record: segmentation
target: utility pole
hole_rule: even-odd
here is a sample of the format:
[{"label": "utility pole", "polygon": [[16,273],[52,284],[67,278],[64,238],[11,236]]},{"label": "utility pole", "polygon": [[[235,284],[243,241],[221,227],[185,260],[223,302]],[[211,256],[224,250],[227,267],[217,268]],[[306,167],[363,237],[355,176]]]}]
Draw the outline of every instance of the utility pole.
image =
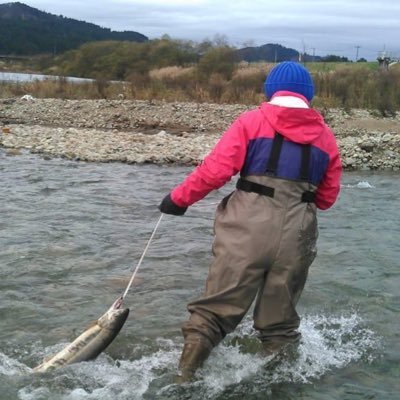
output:
[{"label": "utility pole", "polygon": [[312,57],[312,61],[315,62],[315,49],[316,51],[315,47],[312,48],[313,52]]},{"label": "utility pole", "polygon": [[302,40],[303,54],[302,52],[303,63],[304,67],[306,64],[306,46],[304,40]]},{"label": "utility pole", "polygon": [[356,58],[355,60],[357,63],[358,59],[359,49],[362,47],[358,45],[356,47],[355,45],[356,51]]}]

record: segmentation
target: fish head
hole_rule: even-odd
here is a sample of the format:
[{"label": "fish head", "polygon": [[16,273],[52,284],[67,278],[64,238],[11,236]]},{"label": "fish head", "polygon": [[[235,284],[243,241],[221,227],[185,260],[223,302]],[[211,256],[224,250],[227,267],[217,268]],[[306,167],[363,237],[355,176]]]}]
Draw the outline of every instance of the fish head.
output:
[{"label": "fish head", "polygon": [[105,329],[113,330],[118,331],[121,329],[129,315],[129,308],[122,308],[122,298],[118,298],[113,304],[110,308],[103,316],[99,318],[97,322],[99,326]]}]

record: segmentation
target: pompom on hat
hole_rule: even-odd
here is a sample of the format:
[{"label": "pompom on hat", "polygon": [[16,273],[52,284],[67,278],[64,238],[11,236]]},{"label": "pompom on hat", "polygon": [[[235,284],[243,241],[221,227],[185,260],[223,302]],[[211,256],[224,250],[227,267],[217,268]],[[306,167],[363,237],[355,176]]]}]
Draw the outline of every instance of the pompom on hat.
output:
[{"label": "pompom on hat", "polygon": [[314,85],[310,74],[307,69],[297,62],[285,61],[275,66],[270,72],[267,77],[264,85],[265,89],[265,93],[268,99],[271,99],[274,94],[278,91],[290,91],[302,95],[310,102],[314,95]]}]

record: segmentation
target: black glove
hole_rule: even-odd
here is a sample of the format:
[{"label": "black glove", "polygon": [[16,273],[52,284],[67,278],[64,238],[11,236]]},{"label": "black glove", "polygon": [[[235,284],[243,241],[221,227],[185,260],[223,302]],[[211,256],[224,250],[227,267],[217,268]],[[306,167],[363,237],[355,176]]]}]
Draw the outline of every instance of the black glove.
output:
[{"label": "black glove", "polygon": [[168,196],[165,196],[158,208],[162,213],[175,215],[179,216],[184,215],[187,209],[187,207],[181,207],[175,204],[172,200],[170,194],[166,195]]}]

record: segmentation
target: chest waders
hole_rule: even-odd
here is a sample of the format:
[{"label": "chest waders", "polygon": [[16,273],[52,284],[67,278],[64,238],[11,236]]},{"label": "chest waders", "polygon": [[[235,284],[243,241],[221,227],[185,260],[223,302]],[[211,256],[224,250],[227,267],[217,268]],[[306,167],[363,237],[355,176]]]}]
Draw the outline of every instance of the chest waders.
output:
[{"label": "chest waders", "polygon": [[314,202],[316,186],[309,182],[311,150],[309,145],[301,145],[301,157],[298,180],[288,180],[277,175],[283,137],[278,132],[274,139],[264,175],[248,175],[239,179],[235,191],[221,201],[217,209],[214,227],[215,236],[213,246],[214,259],[210,267],[204,295],[187,306],[191,314],[190,318],[182,327],[185,343],[180,363],[180,369],[183,375],[192,375],[208,356],[212,349],[229,333],[233,331],[243,318],[255,300],[253,316],[254,324],[266,353],[278,351],[284,345],[298,341],[301,335],[297,330],[300,320],[295,308],[305,284],[309,268],[316,255],[317,226],[316,209]]}]

